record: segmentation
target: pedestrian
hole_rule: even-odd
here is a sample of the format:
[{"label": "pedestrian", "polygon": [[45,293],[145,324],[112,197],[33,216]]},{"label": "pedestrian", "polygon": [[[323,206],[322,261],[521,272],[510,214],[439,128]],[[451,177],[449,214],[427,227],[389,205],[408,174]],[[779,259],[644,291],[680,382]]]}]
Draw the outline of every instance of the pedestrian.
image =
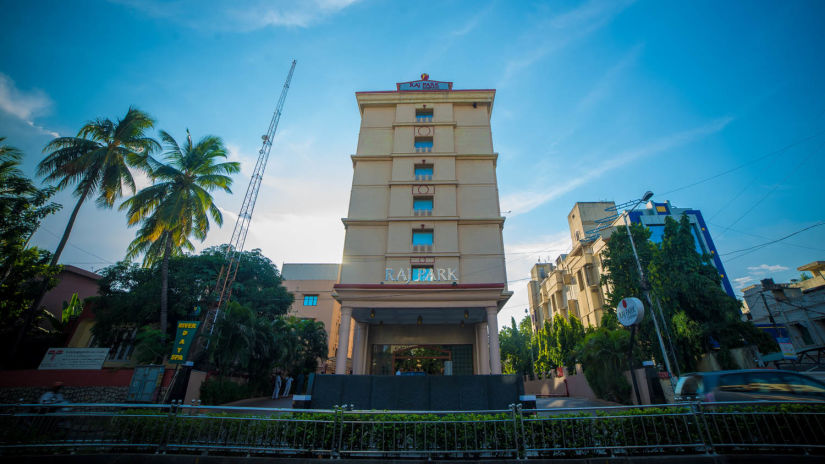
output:
[{"label": "pedestrian", "polygon": [[293,378],[292,377],[288,375],[286,381],[283,394],[284,397],[288,397],[290,393],[291,387],[293,382]]},{"label": "pedestrian", "polygon": [[280,371],[276,371],[275,384],[274,389],[272,395],[272,399],[276,399],[279,398],[279,392],[280,394],[282,380],[281,379],[281,373]]}]

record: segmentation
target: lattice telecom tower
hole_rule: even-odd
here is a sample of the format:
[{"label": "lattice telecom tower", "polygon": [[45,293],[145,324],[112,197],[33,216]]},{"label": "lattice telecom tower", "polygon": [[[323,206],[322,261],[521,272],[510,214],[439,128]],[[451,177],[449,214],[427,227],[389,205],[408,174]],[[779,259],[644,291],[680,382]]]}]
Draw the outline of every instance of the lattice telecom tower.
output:
[{"label": "lattice telecom tower", "polygon": [[206,316],[202,333],[207,333],[211,335],[220,312],[231,298],[232,286],[236,276],[241,256],[262,180],[285,101],[297,60],[293,60],[266,134],[262,136],[262,146],[241,207],[225,257],[225,261],[219,274],[214,292],[218,295],[218,301],[209,311]]}]

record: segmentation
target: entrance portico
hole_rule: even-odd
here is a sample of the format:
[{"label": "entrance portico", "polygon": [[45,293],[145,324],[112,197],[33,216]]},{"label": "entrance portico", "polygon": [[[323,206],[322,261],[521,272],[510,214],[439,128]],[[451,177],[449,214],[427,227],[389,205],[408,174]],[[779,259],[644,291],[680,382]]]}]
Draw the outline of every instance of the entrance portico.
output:
[{"label": "entrance portico", "polygon": [[[349,323],[345,320],[348,315],[354,325],[352,356],[352,374],[392,375],[397,371],[417,364],[398,360],[417,358],[415,354],[399,353],[412,347],[420,347],[419,351],[448,352],[445,356],[420,356],[421,359],[441,359],[441,362],[428,362],[429,374],[446,373],[433,371],[433,365],[442,367],[443,360],[449,362],[447,374],[501,374],[497,326],[497,312],[509,296],[502,284],[337,284],[333,295],[342,305],[342,320],[338,330],[349,332]],[[348,351],[348,336],[339,336],[338,353]],[[335,372],[342,373],[345,368],[345,358],[339,357]]]}]

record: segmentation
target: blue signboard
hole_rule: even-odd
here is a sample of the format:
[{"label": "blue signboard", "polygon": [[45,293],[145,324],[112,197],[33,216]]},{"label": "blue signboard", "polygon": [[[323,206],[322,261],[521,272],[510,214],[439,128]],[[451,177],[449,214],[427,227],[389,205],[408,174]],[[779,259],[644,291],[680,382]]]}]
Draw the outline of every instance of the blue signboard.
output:
[{"label": "blue signboard", "polygon": [[448,91],[452,89],[452,82],[446,82],[429,80],[429,75],[425,73],[421,75],[421,80],[407,82],[397,83],[397,91]]}]

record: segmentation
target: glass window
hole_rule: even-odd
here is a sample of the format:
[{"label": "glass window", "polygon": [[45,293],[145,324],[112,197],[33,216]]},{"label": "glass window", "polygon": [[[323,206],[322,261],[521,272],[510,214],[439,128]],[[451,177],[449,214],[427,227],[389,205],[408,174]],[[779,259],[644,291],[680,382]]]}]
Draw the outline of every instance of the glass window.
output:
[{"label": "glass window", "polygon": [[413,207],[414,211],[433,211],[433,200],[431,197],[427,198],[421,197],[423,198],[414,198]]},{"label": "glass window", "polygon": [[[665,228],[664,225],[648,225],[647,227],[651,233],[650,240],[653,242],[658,244],[662,242]],[[694,239],[694,243],[696,252],[704,255],[705,251],[700,240],[699,240],[695,226],[691,226],[691,231]]]},{"label": "glass window", "polygon": [[416,137],[414,143],[415,148],[415,152],[432,152],[433,148],[433,137]]},{"label": "glass window", "polygon": [[433,246],[433,231],[414,231],[412,235],[412,244],[415,245]]},{"label": "glass window", "polygon": [[412,275],[411,280],[416,282],[429,281],[434,281],[434,275],[433,268],[429,266],[413,266],[411,271]]},{"label": "glass window", "polygon": [[677,385],[677,394],[683,396],[696,396],[703,393],[703,383],[701,377],[697,376],[688,376],[680,379]]},{"label": "glass window", "polygon": [[317,306],[318,300],[318,295],[304,295],[303,306]]},{"label": "glass window", "polygon": [[809,345],[814,343],[811,335],[808,329],[805,325],[801,324],[791,324],[800,334],[802,338],[804,344]]},{"label": "glass window", "polygon": [[429,108],[422,109],[416,109],[416,122],[431,122],[433,118],[433,109]]},{"label": "glass window", "polygon": [[424,164],[420,165],[416,165],[414,169],[414,174],[417,179],[424,179],[428,180],[432,178],[434,170],[433,169],[433,165],[429,164]]}]

